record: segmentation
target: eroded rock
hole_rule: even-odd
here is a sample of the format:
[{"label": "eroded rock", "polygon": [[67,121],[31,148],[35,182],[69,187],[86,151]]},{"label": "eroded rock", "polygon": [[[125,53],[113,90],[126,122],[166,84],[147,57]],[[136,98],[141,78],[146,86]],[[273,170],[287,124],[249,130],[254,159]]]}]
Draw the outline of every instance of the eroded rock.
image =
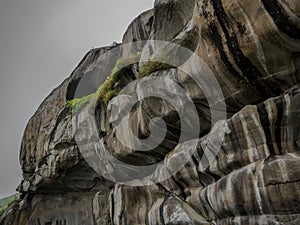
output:
[{"label": "eroded rock", "polygon": [[[16,224],[128,224],[132,225],[153,224],[244,224],[299,224],[300,186],[300,155],[300,122],[299,106],[300,102],[299,71],[300,67],[299,6],[298,1],[236,0],[224,1],[220,0],[208,1],[156,0],[154,9],[146,12],[133,21],[124,35],[122,44],[93,50],[88,53],[69,77],[46,98],[28,124],[24,133],[20,154],[20,161],[24,178],[18,189],[22,194],[22,201],[11,206],[0,219],[0,225]],[[192,51],[205,66],[198,68],[189,57],[176,57],[177,47],[164,46],[165,57],[173,57],[183,64],[175,68],[155,63],[147,64],[136,57],[113,82],[113,87],[116,92],[108,101],[85,105],[74,113],[68,104],[69,100],[83,97],[95,92],[112,71],[120,58],[125,61],[127,55],[159,55],[161,51],[152,40],[163,40],[178,44]],[[211,113],[213,106],[208,99],[216,94],[215,90],[207,91],[194,80],[195,76],[201,78],[214,77],[219,85],[225,102],[227,117],[214,122]],[[135,184],[146,182],[144,186],[132,186],[121,183],[136,177],[145,178]],[[137,45],[142,52],[135,54],[137,49],[124,44],[143,40],[151,40]],[[154,163],[160,163],[150,174],[146,167]],[[138,77],[144,66],[149,66],[146,76]],[[107,153],[119,160],[117,164],[111,161]],[[188,111],[188,115],[180,118],[180,111]],[[165,125],[168,129],[165,136],[160,135]],[[161,92],[164,98],[152,97]],[[193,103],[191,108],[187,103],[189,99]],[[190,130],[194,130],[193,136],[188,135]],[[193,118],[193,106],[197,116]],[[153,145],[150,151],[142,151]],[[158,116],[164,120],[164,124],[159,121]],[[180,142],[182,133],[185,138]],[[153,141],[144,141],[152,137]]]}]

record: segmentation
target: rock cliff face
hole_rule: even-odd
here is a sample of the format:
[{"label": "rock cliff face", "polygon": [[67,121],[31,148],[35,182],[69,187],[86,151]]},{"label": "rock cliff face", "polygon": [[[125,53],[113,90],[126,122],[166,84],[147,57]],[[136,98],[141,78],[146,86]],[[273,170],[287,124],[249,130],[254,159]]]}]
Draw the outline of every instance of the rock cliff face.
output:
[{"label": "rock cliff face", "polygon": [[[156,0],[153,9],[142,14],[131,23],[124,35],[122,43],[92,50],[88,53],[69,77],[46,98],[29,122],[24,133],[20,153],[20,161],[24,178],[18,189],[22,196],[22,201],[11,206],[0,218],[0,225],[51,224],[75,225],[88,224],[108,225],[201,224],[239,225],[272,224],[300,224],[300,27],[300,1],[293,0]],[[208,81],[213,77],[218,86],[207,83],[200,87],[197,79]],[[197,67],[193,57],[198,58],[203,66]],[[106,156],[107,151],[117,162]],[[166,44],[161,47],[159,40]],[[160,130],[167,131],[161,136]],[[164,120],[162,124],[158,117]]]}]

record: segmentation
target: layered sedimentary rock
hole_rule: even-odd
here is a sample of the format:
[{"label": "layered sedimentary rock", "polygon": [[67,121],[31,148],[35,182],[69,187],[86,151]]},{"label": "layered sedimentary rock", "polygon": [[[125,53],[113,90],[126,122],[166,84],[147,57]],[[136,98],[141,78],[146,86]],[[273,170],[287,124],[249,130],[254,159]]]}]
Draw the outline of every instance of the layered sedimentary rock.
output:
[{"label": "layered sedimentary rock", "polygon": [[[142,14],[133,21],[126,31],[121,44],[92,50],[86,55],[70,76],[46,98],[28,124],[24,133],[20,154],[20,161],[24,178],[18,189],[22,194],[22,201],[11,206],[0,219],[0,224],[131,224],[196,224],[300,224],[300,113],[300,71],[300,3],[292,0],[269,1],[265,0],[199,0],[195,1],[171,0],[156,0],[153,9]],[[179,66],[143,62],[145,56],[159,56],[181,62]],[[178,55],[178,44],[199,58],[202,63],[200,69],[189,57]],[[211,92],[200,86],[195,77],[203,80],[212,75],[219,86],[208,87]],[[225,109],[227,113],[215,119],[211,112]],[[154,40],[160,40],[172,43],[161,49]],[[160,132],[164,126],[158,121],[158,117],[164,120],[166,134],[161,138]],[[106,151],[121,163],[116,164],[106,158]],[[123,182],[136,177],[145,179],[128,184]],[[145,97],[149,93],[162,93],[164,97]],[[78,98],[82,105],[74,107],[69,103]],[[220,99],[215,96],[217,87],[223,92]],[[161,163],[150,172],[146,168],[156,163]],[[92,94],[97,101],[84,102]],[[158,144],[151,148],[153,142],[145,142],[151,137]],[[132,148],[136,144],[150,151]],[[218,99],[215,105],[211,104],[210,98]],[[103,82],[113,89],[103,88]],[[112,72],[116,67],[121,73]],[[137,45],[127,45],[135,41]]]}]

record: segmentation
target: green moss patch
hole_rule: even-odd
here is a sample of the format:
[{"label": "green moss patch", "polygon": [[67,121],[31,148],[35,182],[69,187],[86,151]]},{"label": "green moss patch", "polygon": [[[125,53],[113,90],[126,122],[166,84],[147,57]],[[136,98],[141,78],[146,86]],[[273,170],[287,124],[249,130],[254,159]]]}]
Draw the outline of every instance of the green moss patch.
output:
[{"label": "green moss patch", "polygon": [[6,209],[13,204],[13,203],[18,202],[20,201],[19,194],[17,194],[1,199],[0,200],[0,216],[2,216]]},{"label": "green moss patch", "polygon": [[148,76],[153,73],[161,70],[165,70],[175,68],[177,68],[173,66],[165,63],[163,63],[156,61],[148,61],[140,70],[138,76],[138,78],[142,78]]},{"label": "green moss patch", "polygon": [[143,65],[140,69],[138,74],[138,78],[142,78],[150,75],[155,72],[169,69],[176,68],[176,67],[167,63],[163,63],[167,60],[170,62],[172,62],[175,60],[170,58],[171,57],[169,56],[173,54],[168,54],[162,50],[160,52],[153,57],[154,58],[150,60]]},{"label": "green moss patch", "polygon": [[95,100],[96,94],[97,93],[92,93],[92,94],[85,96],[81,98],[76,98],[67,102],[69,109],[72,113],[74,113],[78,111],[86,106],[92,101],[93,101],[94,98]]}]

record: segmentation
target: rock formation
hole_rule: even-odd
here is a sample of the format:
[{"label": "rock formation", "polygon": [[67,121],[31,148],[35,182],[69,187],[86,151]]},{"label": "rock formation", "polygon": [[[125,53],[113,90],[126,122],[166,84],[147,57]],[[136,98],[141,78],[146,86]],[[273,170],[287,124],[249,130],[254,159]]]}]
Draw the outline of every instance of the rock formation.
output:
[{"label": "rock formation", "polygon": [[[162,224],[166,225],[205,224],[232,225],[300,224],[300,27],[300,1],[294,0],[156,0],[153,9],[142,14],[132,22],[125,33],[121,44],[90,50],[68,78],[47,97],[30,120],[24,133],[20,152],[23,180],[18,189],[22,196],[22,201],[14,204],[0,217],[0,225],[46,224],[75,225],[147,225]],[[209,87],[207,83],[202,87],[195,80],[195,76],[205,80],[214,77],[223,95],[219,99],[215,86]],[[172,60],[175,64],[143,60],[148,57],[161,60]],[[113,163],[105,157],[106,152],[118,160],[119,164]],[[166,98],[147,97],[151,93],[162,93]],[[176,54],[180,48],[185,49],[193,55]],[[202,67],[196,67],[192,56],[200,59]],[[161,48],[157,43],[157,39],[169,43]],[[164,127],[166,132],[162,139],[158,134]],[[150,173],[146,168],[159,163]],[[153,149],[151,140],[159,141]],[[150,151],[133,148],[136,144],[141,147]],[[159,122],[158,117],[164,119],[164,125]],[[209,99],[216,99],[213,105]],[[227,114],[221,115],[225,108]],[[216,111],[216,117],[211,114]]]}]

